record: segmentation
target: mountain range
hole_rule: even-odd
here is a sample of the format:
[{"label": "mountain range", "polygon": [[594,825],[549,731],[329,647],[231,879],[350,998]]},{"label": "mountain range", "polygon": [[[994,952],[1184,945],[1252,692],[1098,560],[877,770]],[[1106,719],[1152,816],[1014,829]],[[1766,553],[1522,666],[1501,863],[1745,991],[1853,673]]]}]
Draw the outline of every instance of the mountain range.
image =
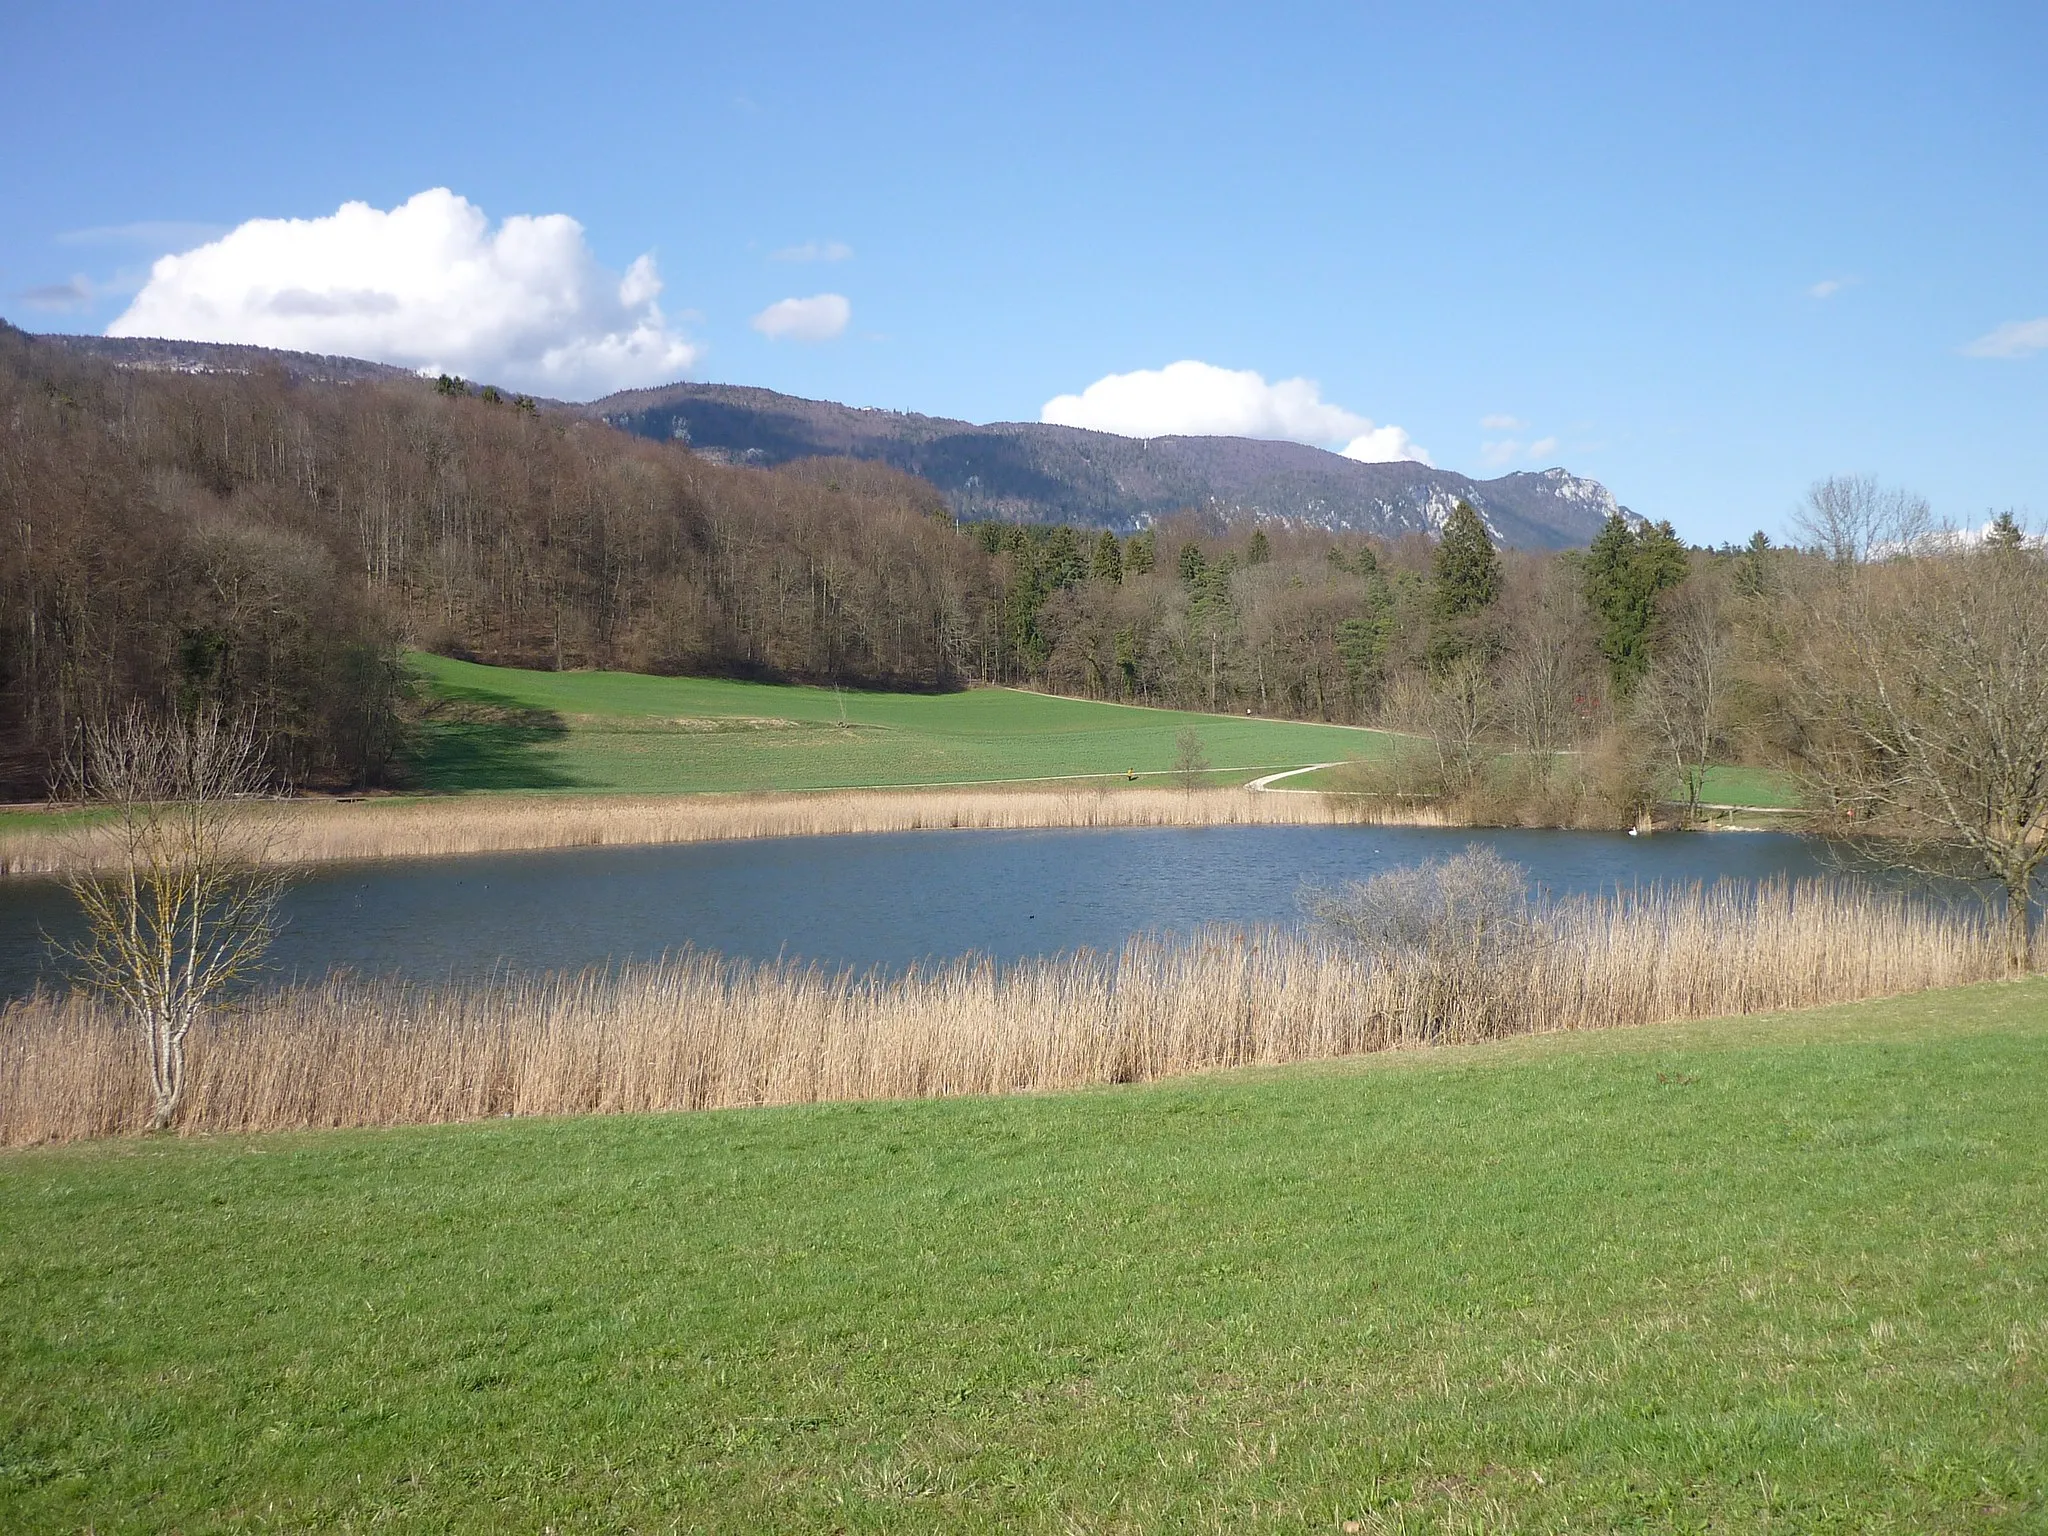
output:
[{"label": "mountain range", "polygon": [[[1538,550],[1586,544],[1615,512],[1636,520],[1600,482],[1554,468],[1481,480],[1416,462],[1364,463],[1294,442],[1235,437],[1173,436],[1143,439],[1056,425],[1020,422],[983,424],[799,398],[755,387],[680,383],[614,394],[586,404],[545,403],[548,409],[584,414],[643,437],[669,442],[724,462],[770,466],[808,457],[840,456],[879,461],[931,481],[961,518],[1051,522],[1128,530],[1177,512],[1277,521],[1386,536],[1436,532],[1460,499],[1471,503],[1500,543]],[[249,347],[161,340],[53,336],[41,338],[128,367],[197,372],[253,372],[268,366],[309,382],[341,383],[411,374],[383,364]]]}]

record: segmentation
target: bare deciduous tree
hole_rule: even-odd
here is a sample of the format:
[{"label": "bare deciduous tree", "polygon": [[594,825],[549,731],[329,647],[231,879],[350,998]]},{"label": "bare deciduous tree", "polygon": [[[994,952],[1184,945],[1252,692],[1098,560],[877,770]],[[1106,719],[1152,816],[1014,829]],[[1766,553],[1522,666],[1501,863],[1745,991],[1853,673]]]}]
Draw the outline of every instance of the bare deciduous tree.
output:
[{"label": "bare deciduous tree", "polygon": [[1499,689],[1490,671],[1478,656],[1467,655],[1456,658],[1439,674],[1420,701],[1419,724],[1434,744],[1445,789],[1452,794],[1470,794],[1500,752],[1492,743],[1499,726]]},{"label": "bare deciduous tree", "polygon": [[1925,499],[1911,492],[1881,486],[1873,476],[1835,476],[1811,485],[1804,504],[1793,518],[1794,528],[1806,546],[1842,566],[1913,550],[1936,529],[1931,510]]},{"label": "bare deciduous tree", "polygon": [[1836,571],[1811,590],[1791,701],[1800,725],[1811,800],[1831,830],[1872,834],[1878,853],[1905,867],[1951,873],[1973,866],[2005,890],[2008,963],[2017,972],[2032,967],[2031,883],[2048,855],[2048,566],[2040,552],[2020,547],[1951,545],[1943,552],[1862,562]]},{"label": "bare deciduous tree", "polygon": [[1183,790],[1191,791],[1200,785],[1211,767],[1201,735],[1193,726],[1186,726],[1177,733],[1174,772]]},{"label": "bare deciduous tree", "polygon": [[272,788],[251,721],[225,719],[215,706],[192,715],[155,716],[137,707],[86,733],[70,773],[77,796],[108,811],[111,824],[82,831],[93,843],[77,850],[66,883],[86,916],[87,936],[70,950],[87,984],[116,1002],[136,1024],[147,1050],[154,1130],[170,1126],[184,1093],[186,1036],[209,1002],[255,968],[268,945],[287,875],[266,861],[273,827],[262,807]]},{"label": "bare deciduous tree", "polygon": [[1687,821],[1697,820],[1706,770],[1727,748],[1731,643],[1712,594],[1694,584],[1682,590],[1660,635],[1657,653],[1634,700],[1634,715],[1680,787]]}]

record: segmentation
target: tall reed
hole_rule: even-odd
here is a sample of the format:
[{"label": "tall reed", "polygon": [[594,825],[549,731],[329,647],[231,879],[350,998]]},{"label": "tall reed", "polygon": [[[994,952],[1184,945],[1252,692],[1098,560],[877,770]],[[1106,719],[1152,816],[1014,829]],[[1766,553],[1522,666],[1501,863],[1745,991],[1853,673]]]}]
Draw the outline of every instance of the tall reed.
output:
[{"label": "tall reed", "polygon": [[[1433,811],[1410,813],[1305,793],[1257,793],[1241,789],[1090,788],[1066,790],[855,791],[733,796],[476,796],[427,800],[347,802],[307,800],[287,802],[280,808],[273,857],[281,863],[306,863],[355,859],[936,829],[1017,829],[1051,827],[1127,827],[1358,822],[1441,825]],[[111,842],[88,830],[30,826],[0,829],[0,874],[49,874],[114,853]]]},{"label": "tall reed", "polygon": [[[1135,940],[1112,956],[1082,954],[1000,968],[977,959],[896,976],[738,963],[699,953],[612,970],[435,987],[345,978],[256,998],[194,1035],[184,1130],[227,1131],[436,1122],[494,1116],[673,1110],[834,1100],[1001,1093],[1135,1081],[1248,1064],[1298,1062],[1410,1045],[1803,1007],[1981,980],[2002,974],[2003,952],[1981,918],[1848,884],[1816,882],[1628,894],[1569,904],[1547,914],[1543,942],[1524,953],[1509,984],[1480,971],[1446,999],[1438,973],[1368,961],[1360,951],[1298,934],[1213,932],[1182,941]],[[45,997],[0,1013],[0,1146],[124,1134],[147,1123],[146,1087],[136,1044],[100,1004]]]}]

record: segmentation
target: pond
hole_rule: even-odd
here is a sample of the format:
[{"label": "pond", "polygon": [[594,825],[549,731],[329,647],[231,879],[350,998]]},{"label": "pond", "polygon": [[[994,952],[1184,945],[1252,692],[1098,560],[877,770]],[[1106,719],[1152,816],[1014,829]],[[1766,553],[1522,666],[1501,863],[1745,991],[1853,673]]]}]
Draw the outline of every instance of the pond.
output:
[{"label": "pond", "polygon": [[[1484,843],[1530,871],[1534,885],[1565,895],[1628,886],[1830,874],[1824,849],[1783,833],[1628,836],[1558,831],[1482,831],[1337,826],[1262,826],[1206,828],[928,832],[469,856],[316,866],[285,897],[285,924],[271,952],[271,980],[310,979],[335,968],[429,979],[652,958],[687,945],[761,960],[783,955],[838,966],[889,968],[976,952],[1007,960],[1087,947],[1110,950],[1138,932],[1185,932],[1207,924],[1294,923],[1303,884],[1331,884]],[[63,974],[45,939],[76,934],[74,905],[54,881],[0,880],[0,997],[16,997]]]}]

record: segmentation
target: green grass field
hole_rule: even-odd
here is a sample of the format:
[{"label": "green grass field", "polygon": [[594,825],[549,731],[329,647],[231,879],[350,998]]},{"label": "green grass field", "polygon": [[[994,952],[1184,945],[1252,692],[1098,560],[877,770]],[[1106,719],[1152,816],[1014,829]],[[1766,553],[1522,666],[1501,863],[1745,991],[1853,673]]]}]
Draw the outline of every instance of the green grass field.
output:
[{"label": "green grass field", "polygon": [[893,694],[619,673],[549,673],[490,667],[416,653],[412,659],[441,707],[427,723],[410,765],[415,783],[433,790],[501,789],[659,792],[810,789],[1048,779],[1077,775],[1161,774],[1175,765],[1177,734],[1190,725],[1199,730],[1210,765],[1241,780],[1257,768],[1273,769],[1368,755],[1387,739],[1378,733],[1327,725],[1144,709],[998,689],[927,695]]},{"label": "green grass field", "polygon": [[[1793,810],[1801,804],[1796,778],[1779,770],[1756,767],[1718,766],[1707,770],[1703,798],[1706,802],[1772,810]],[[1343,765],[1292,777],[1277,788],[1313,790],[1343,790],[1352,782]]]},{"label": "green grass field", "polygon": [[0,1528],[11,1530],[1341,1531],[2030,1531],[2048,1527],[2047,984],[2032,982],[1783,1017],[1508,1044],[1065,1095],[89,1146],[1,1158]]},{"label": "green grass field", "polygon": [[1709,768],[1704,778],[1701,797],[1704,802],[1766,809],[1793,810],[1802,805],[1798,782],[1791,774],[1767,768],[1727,766]]},{"label": "green grass field", "polygon": [[[929,695],[893,694],[622,673],[555,673],[491,667],[416,652],[411,659],[434,706],[408,761],[409,777],[423,789],[679,792],[816,789],[1041,780],[1080,776],[1164,775],[1174,767],[1178,732],[1192,725],[1199,733],[1218,782],[1238,782],[1265,771],[1378,755],[1393,740],[1386,733],[1319,724],[1146,709],[1000,689]],[[1789,778],[1766,769],[1716,768],[1710,778],[1710,799],[1766,808],[1797,804]],[[1329,788],[1327,772],[1289,781],[1292,788]]]}]

